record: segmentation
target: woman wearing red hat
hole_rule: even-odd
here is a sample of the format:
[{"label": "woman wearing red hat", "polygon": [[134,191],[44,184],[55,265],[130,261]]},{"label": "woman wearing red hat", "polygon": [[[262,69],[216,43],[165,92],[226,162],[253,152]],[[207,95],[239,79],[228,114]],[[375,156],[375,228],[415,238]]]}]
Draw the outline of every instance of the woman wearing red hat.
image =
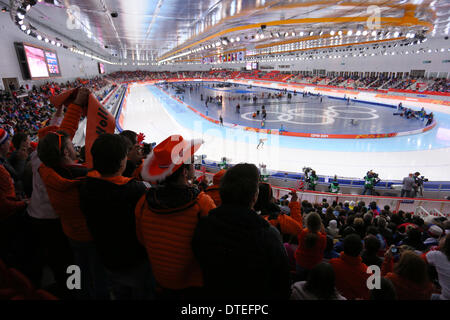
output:
[{"label": "woman wearing red hat", "polygon": [[199,294],[199,290],[203,285],[203,279],[201,269],[193,254],[191,246],[191,240],[199,218],[208,214],[210,210],[216,207],[211,197],[192,186],[190,182],[194,177],[193,156],[198,150],[202,144],[202,140],[184,140],[182,136],[176,135],[169,137],[154,148],[152,153],[146,158],[141,175],[143,179],[155,185],[139,201],[136,207],[136,226],[138,238],[146,248],[157,284],[163,289],[162,296],[175,299]]}]

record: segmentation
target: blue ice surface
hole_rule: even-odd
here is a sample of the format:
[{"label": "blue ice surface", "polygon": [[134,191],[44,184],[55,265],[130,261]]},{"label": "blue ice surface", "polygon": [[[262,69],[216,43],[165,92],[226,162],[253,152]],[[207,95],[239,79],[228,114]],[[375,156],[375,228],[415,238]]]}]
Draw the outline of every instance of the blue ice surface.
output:
[{"label": "blue ice surface", "polygon": [[[435,119],[438,123],[434,129],[424,133],[399,137],[371,139],[327,139],[280,136],[277,143],[281,147],[287,148],[329,151],[366,152],[386,152],[413,151],[437,149],[450,147],[450,115],[434,111]],[[148,85],[147,88],[164,106],[174,119],[185,127],[191,130],[197,130],[199,122],[203,131],[212,130],[207,133],[222,137],[226,137],[225,130],[230,129],[213,123],[196,114],[181,103],[175,100],[158,88],[153,85]],[[258,139],[266,135],[253,132],[244,131],[240,129],[232,129],[240,131],[237,140],[242,141],[255,141],[255,134]],[[272,143],[270,137],[265,143],[269,145]],[[211,106],[207,109],[213,109],[216,107]],[[190,90],[186,90],[185,97]],[[391,114],[393,109],[390,109]]]}]

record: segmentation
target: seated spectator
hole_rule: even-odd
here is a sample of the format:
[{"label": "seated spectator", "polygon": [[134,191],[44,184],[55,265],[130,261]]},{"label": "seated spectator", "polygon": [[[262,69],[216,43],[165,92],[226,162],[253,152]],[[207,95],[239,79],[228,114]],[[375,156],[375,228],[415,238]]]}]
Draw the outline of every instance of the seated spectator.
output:
[{"label": "seated spectator", "polygon": [[439,244],[439,239],[443,233],[443,229],[436,225],[431,225],[433,226],[430,226],[427,232],[429,236],[424,242],[424,244],[428,249],[434,246],[438,246]]},{"label": "seated spectator", "polygon": [[205,193],[209,195],[213,200],[214,201],[216,206],[220,206],[221,205],[220,192],[219,194],[220,182],[221,180],[226,171],[226,170],[223,169],[214,174],[213,179],[213,184],[206,189]]},{"label": "seated spectator", "polygon": [[424,254],[423,256],[425,260],[430,266],[434,267],[437,273],[438,281],[441,288],[441,294],[433,294],[431,298],[433,300],[450,300],[450,234],[445,235],[447,236],[441,238],[439,248],[438,250],[432,250]]},{"label": "seated spectator", "polygon": [[418,251],[422,251],[422,252],[426,250],[426,247],[422,240],[422,233],[420,232],[418,228],[408,228],[406,238],[402,240],[399,244],[400,245],[407,245],[413,248]]},{"label": "seated spectator", "polygon": [[328,235],[332,237],[332,239],[337,238],[339,235],[339,230],[337,226],[337,221],[333,219],[333,220],[330,221],[328,226],[326,229]]},{"label": "seated spectator", "polygon": [[[182,136],[176,135],[169,137],[154,148],[153,153],[146,158],[141,175],[144,180],[153,184],[155,188],[150,188],[137,204],[135,212],[136,218],[136,230],[139,240],[145,247],[152,265],[152,269],[157,283],[162,289],[160,297],[170,299],[179,299],[201,295],[203,284],[203,277],[201,268],[192,251],[191,242],[194,231],[201,216],[206,216],[215,205],[211,197],[200,191],[189,183],[194,177],[193,155],[200,147],[203,141],[199,140],[186,141]],[[179,153],[172,152],[179,149]],[[176,153],[176,157],[171,155]]]},{"label": "seated spectator", "polygon": [[345,237],[344,242],[344,251],[341,253],[339,258],[331,259],[330,262],[334,270],[336,277],[336,288],[345,298],[350,300],[357,299],[369,299],[369,294],[367,286],[367,280],[369,276],[367,273],[367,266],[362,261],[360,254],[362,250],[362,244],[361,239],[357,234],[352,234]]},{"label": "seated spectator", "polygon": [[81,207],[90,231],[94,240],[96,250],[108,273],[108,277],[112,282],[115,299],[150,299],[154,297],[154,291],[151,270],[146,254],[145,249],[137,240],[134,210],[139,199],[145,194],[146,188],[143,183],[123,176],[127,161],[127,143],[124,136],[109,134],[102,134],[94,142],[91,149],[93,160],[93,171],[89,172],[86,179],[80,187],[80,197]]},{"label": "seated spectator", "polygon": [[381,246],[379,239],[374,235],[369,235],[365,237],[364,242],[364,249],[362,253],[361,254],[362,261],[366,266],[376,265],[381,268],[382,263],[382,259],[377,256],[377,254]]},{"label": "seated spectator", "polygon": [[335,258],[337,258],[341,255],[336,251],[334,249],[334,242],[332,237],[328,236],[327,237],[327,244],[324,253],[323,262],[329,262],[329,260]]},{"label": "seated spectator", "polygon": [[399,300],[430,300],[433,288],[431,283],[428,279],[427,266],[424,260],[417,254],[410,250],[402,250],[399,261],[394,266],[394,261],[392,251],[393,245],[387,252],[386,250],[385,258],[382,265],[382,275],[391,281],[395,288]]},{"label": "seated spectator", "polygon": [[238,164],[227,170],[222,180],[220,191],[222,202],[221,206],[211,211],[208,217],[201,218],[195,232],[193,240],[193,250],[202,268],[207,297],[214,299],[288,299],[290,286],[288,258],[277,231],[254,211],[253,207],[257,200],[259,175],[257,167],[252,164]]},{"label": "seated spectator", "polygon": [[334,271],[330,264],[326,263],[319,263],[309,272],[307,281],[296,282],[292,286],[291,300],[347,300],[336,290],[335,283],[335,276]]},{"label": "seated spectator", "polygon": [[370,300],[378,300],[382,301],[397,300],[397,295],[394,286],[390,280],[386,278],[381,278],[380,281],[380,287],[379,289],[375,288],[370,290]]},{"label": "seated spectator", "polygon": [[298,236],[298,241],[299,245],[295,254],[297,266],[297,275],[299,280],[303,280],[306,279],[308,273],[314,266],[322,261],[324,252],[326,247],[326,233],[320,217],[317,213],[310,213],[306,218],[306,222],[307,228],[303,229]]}]

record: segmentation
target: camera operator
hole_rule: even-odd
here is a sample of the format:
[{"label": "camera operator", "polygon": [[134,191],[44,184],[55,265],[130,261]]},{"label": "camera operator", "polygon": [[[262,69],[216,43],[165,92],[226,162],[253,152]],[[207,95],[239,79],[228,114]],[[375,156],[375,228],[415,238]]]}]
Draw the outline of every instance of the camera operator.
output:
[{"label": "camera operator", "polygon": [[415,182],[414,191],[413,197],[416,197],[419,192],[419,196],[423,197],[423,183],[426,182],[430,181],[423,176],[420,176],[420,172],[415,172],[414,177],[413,177]]},{"label": "camera operator", "polygon": [[310,190],[315,191],[315,188],[317,184],[318,178],[315,171],[308,167],[303,168],[303,169],[305,176],[305,182],[309,183],[308,184],[308,186],[307,190]]},{"label": "camera operator", "polygon": [[415,180],[412,173],[410,173],[409,176],[404,178],[403,181],[403,186],[401,192],[401,197],[407,196],[406,197],[410,198],[412,195],[413,188],[415,188],[416,184],[415,185]]},{"label": "camera operator", "polygon": [[364,178],[365,181],[364,186],[364,190],[362,194],[363,195],[364,195],[368,192],[369,195],[374,195],[374,187],[380,180],[377,173],[375,173],[371,170],[367,172],[365,177]]}]

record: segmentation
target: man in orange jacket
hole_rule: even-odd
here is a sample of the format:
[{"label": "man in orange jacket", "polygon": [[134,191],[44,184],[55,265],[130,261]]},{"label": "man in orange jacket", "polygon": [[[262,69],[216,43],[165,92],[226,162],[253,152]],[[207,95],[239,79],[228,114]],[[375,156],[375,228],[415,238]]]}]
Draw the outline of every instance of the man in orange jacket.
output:
[{"label": "man in orange jacket", "polygon": [[360,254],[363,248],[361,238],[356,234],[350,234],[344,238],[344,249],[339,258],[334,258],[329,261],[334,270],[336,278],[336,288],[347,300],[358,299],[369,299],[369,290],[367,286],[367,280],[369,276],[367,273],[367,266],[362,261]]},{"label": "man in orange jacket", "polygon": [[215,203],[216,207],[221,205],[220,193],[219,192],[220,182],[222,178],[226,171],[226,170],[223,169],[214,174],[213,179],[213,185],[209,186],[206,190],[206,194],[207,194],[212,198]]},{"label": "man in orange jacket", "polygon": [[203,142],[199,140],[185,141],[182,136],[174,135],[169,137],[154,148],[152,153],[145,159],[141,175],[143,179],[155,185],[138,201],[135,212],[137,237],[146,248],[157,284],[162,288],[161,295],[166,298],[197,297],[201,295],[203,283],[202,273],[199,265],[192,252],[191,241],[194,230],[200,217],[208,214],[210,210],[216,207],[211,197],[195,188],[190,182],[194,178],[193,155],[200,147]]}]

